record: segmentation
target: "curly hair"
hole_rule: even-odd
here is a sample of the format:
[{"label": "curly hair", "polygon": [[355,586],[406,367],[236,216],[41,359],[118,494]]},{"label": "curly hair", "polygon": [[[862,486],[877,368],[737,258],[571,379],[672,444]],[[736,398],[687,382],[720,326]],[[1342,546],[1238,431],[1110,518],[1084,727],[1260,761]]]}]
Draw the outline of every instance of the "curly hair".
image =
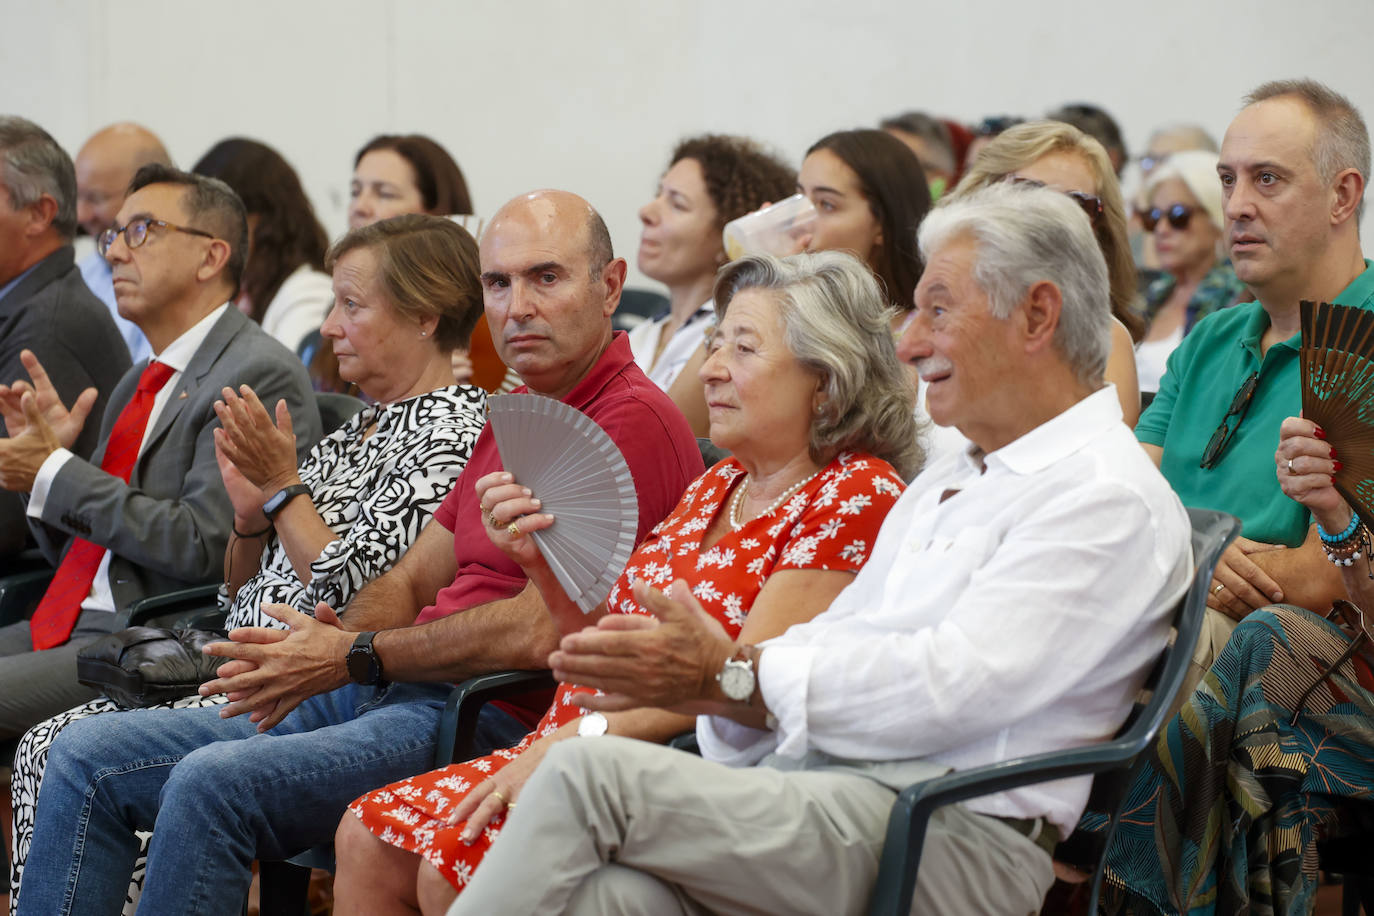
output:
[{"label": "curly hair", "polygon": [[766,202],[782,200],[796,192],[796,172],[757,143],[746,138],[726,135],[705,134],[683,140],[674,148],[669,167],[684,159],[693,159],[699,164],[708,193],[716,209],[718,226],[722,229],[725,224],[756,209]]}]

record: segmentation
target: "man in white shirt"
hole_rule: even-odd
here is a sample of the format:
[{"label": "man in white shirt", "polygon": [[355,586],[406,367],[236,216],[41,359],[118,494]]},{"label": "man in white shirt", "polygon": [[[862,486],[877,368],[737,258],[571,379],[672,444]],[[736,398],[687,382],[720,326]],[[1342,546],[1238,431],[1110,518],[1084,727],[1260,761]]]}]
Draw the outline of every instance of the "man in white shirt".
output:
[{"label": "man in white shirt", "polygon": [[[107,231],[99,247],[111,263],[119,305],[143,330],[158,357],[149,367],[134,366],[114,388],[101,425],[100,444],[88,462],[70,451],[90,412],[93,399],[88,391],[66,408],[33,353],[23,354],[33,384],[0,385],[0,409],[11,438],[0,441],[0,487],[27,495],[30,528],[57,572],[33,618],[0,629],[0,739],[16,737],[34,724],[96,695],[75,681],[78,649],[114,627],[115,614],[137,599],[220,579],[233,515],[217,464],[212,433],[217,421],[213,405],[224,387],[248,384],[267,405],[285,398],[291,409],[299,454],[320,438],[320,421],[306,373],[299,359],[227,303],[236,295],[245,259],[247,231],[243,205],[231,188],[219,181],[152,164],[139,170],[117,217],[118,229]],[[119,451],[131,462],[116,470]]]},{"label": "man in white shirt", "polygon": [[[563,743],[551,751],[522,790],[496,785],[508,803],[521,803],[451,912],[861,912],[868,899],[892,802],[899,788],[944,772],[1101,740],[1116,732],[1167,636],[1168,612],[1190,580],[1189,526],[1183,508],[1123,424],[1115,392],[1101,380],[1109,345],[1106,269],[1085,215],[1060,193],[1000,185],[933,211],[920,228],[925,270],[916,294],[916,313],[898,348],[927,381],[933,419],[956,426],[973,444],[923,471],[888,516],[866,566],[826,612],[762,646],[735,645],[699,611],[684,582],[673,583],[669,598],[637,584],[659,620],[614,615],[565,640],[549,660],[558,679],[601,689],[585,706],[603,710],[659,705],[697,713],[702,758],[611,736]],[[1087,778],[1028,787],[940,809],[927,836],[913,909],[936,913],[1036,912],[1053,878],[1049,850],[1073,828],[1088,798]]]},{"label": "man in white shirt", "polygon": [[[170,166],[171,160],[159,138],[146,127],[125,121],[102,128],[87,140],[75,156],[75,172],[77,184],[77,220],[82,229],[94,239],[113,225],[131,180],[140,167],[152,163]],[[94,250],[77,263],[82,277],[94,294],[106,305],[129,349],[132,362],[137,364],[150,357],[152,352],[147,339],[136,323],[120,315],[117,306],[110,263]]]}]

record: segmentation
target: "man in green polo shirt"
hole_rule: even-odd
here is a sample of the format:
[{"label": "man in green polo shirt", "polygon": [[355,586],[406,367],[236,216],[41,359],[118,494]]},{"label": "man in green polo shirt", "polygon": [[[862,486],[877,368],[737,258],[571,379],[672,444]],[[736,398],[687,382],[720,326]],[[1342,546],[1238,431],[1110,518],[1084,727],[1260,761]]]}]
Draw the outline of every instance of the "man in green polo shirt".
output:
[{"label": "man in green polo shirt", "polygon": [[[1277,481],[1274,455],[1282,419],[1300,413],[1299,302],[1306,298],[1374,309],[1374,265],[1363,259],[1357,227],[1370,168],[1370,140],[1363,118],[1344,97],[1313,81],[1268,82],[1253,92],[1225,134],[1218,169],[1225,199],[1226,241],[1235,271],[1258,299],[1205,317],[1170,357],[1158,396],[1139,419],[1135,433],[1185,505],[1224,510],[1242,519],[1244,535],[1226,552],[1213,580],[1209,606],[1237,621],[1257,607],[1282,600],[1324,612],[1342,592],[1340,577],[1325,558],[1307,510],[1282,494]],[[1230,628],[1215,625],[1217,649]]]}]

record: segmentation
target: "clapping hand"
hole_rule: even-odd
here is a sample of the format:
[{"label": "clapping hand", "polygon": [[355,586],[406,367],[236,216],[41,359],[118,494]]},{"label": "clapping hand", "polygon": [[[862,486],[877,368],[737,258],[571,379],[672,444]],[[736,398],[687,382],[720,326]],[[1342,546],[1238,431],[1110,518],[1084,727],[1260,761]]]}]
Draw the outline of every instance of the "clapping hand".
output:
[{"label": "clapping hand", "polygon": [[247,481],[267,495],[298,481],[297,471],[296,442],[290,415],[285,400],[277,401],[275,422],[249,386],[241,385],[238,393],[227,387],[222,390],[223,399],[215,402],[215,410],[222,426],[214,432],[216,448]]},{"label": "clapping hand", "polygon": [[32,385],[20,379],[11,385],[0,384],[0,413],[10,437],[16,438],[24,433],[30,423],[22,404],[24,394],[32,394],[37,412],[41,415],[61,447],[71,448],[79,436],[98,397],[97,388],[87,388],[82,392],[69,410],[63,403],[44,368],[32,351],[26,349],[21,352],[21,360],[32,380]]},{"label": "clapping hand", "polygon": [[651,617],[638,614],[607,614],[593,627],[565,636],[548,662],[557,680],[603,690],[604,696],[578,694],[578,702],[586,708],[603,711],[616,711],[642,707],[660,707],[690,715],[713,712],[718,701],[715,677],[736,649],[723,627],[703,609],[684,580],[675,580],[667,596],[640,580],[632,586],[636,600],[655,615]]}]

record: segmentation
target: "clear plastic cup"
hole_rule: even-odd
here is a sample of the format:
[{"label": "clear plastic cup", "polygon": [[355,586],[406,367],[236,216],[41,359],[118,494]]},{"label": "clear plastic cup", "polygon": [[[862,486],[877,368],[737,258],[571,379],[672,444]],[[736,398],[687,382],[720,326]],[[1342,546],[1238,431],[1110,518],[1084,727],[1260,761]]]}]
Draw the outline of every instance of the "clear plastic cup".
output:
[{"label": "clear plastic cup", "polygon": [[727,258],[733,260],[747,254],[766,253],[778,256],[787,256],[800,250],[800,244],[813,233],[817,214],[811,202],[805,195],[797,194],[732,221],[723,228],[723,242]]}]

